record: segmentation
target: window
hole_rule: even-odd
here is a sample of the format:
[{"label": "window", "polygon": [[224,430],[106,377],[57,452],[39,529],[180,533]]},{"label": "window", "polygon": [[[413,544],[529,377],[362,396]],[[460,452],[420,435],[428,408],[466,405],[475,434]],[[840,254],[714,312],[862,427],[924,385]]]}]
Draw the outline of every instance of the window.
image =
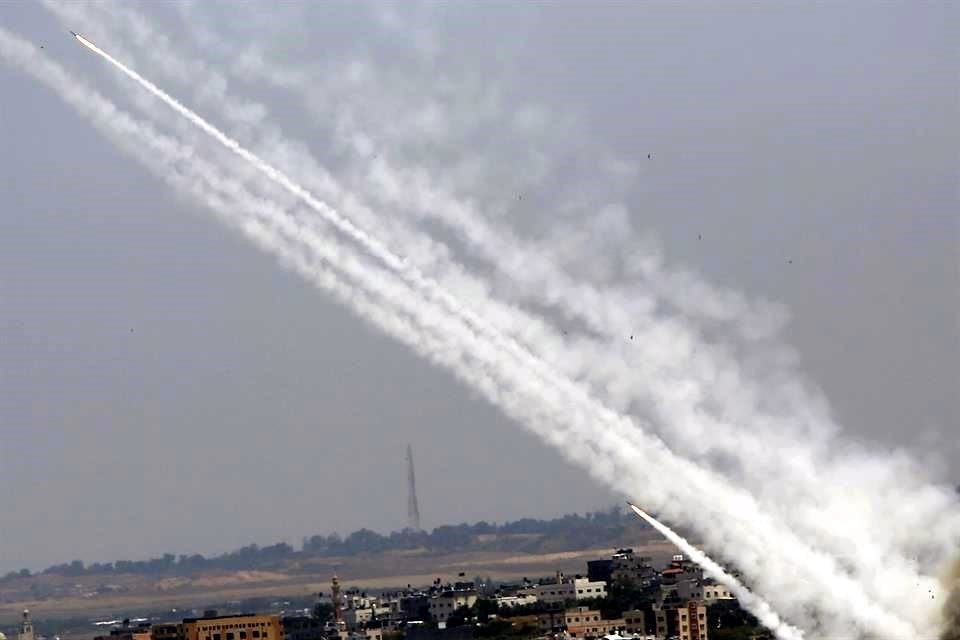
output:
[{"label": "window", "polygon": [[226,635],[226,640],[234,640],[235,634],[232,632],[227,632]]},{"label": "window", "polygon": [[247,634],[246,630],[242,630],[239,632],[239,636],[240,640],[246,640],[247,636]]}]

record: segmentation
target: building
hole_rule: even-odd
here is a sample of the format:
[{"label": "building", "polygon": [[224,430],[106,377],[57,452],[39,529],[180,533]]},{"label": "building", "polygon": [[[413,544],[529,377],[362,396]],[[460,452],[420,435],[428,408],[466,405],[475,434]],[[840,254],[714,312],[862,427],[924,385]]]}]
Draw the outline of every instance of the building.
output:
[{"label": "building", "polygon": [[550,611],[543,613],[537,615],[539,630],[543,633],[556,633],[563,630],[565,625],[565,612],[561,610],[556,611]]},{"label": "building", "polygon": [[606,597],[607,593],[607,584],[603,581],[592,581],[588,578],[575,578],[572,582],[575,589],[576,599],[580,600]]},{"label": "building", "polygon": [[720,600],[732,600],[736,598],[727,588],[721,585],[709,584],[705,584],[702,589],[703,590],[702,599],[707,605],[709,605]]},{"label": "building", "polygon": [[629,610],[622,613],[625,629],[627,633],[637,635],[643,635],[647,633],[646,620],[646,613],[642,610]]},{"label": "building", "polygon": [[400,598],[400,615],[408,620],[424,620],[431,615],[430,606],[431,600],[425,593],[417,593],[405,595]]},{"label": "building", "polygon": [[708,640],[706,612],[706,606],[697,601],[690,601],[686,607],[677,610],[679,626],[679,640]]},{"label": "building", "polygon": [[186,640],[185,635],[184,628],[182,623],[166,623],[152,626],[151,631],[152,640]]},{"label": "building", "polygon": [[615,584],[626,586],[648,587],[656,583],[657,573],[652,564],[652,558],[644,556],[636,556],[632,549],[619,549],[611,556],[610,581]]},{"label": "building", "polygon": [[24,609],[16,640],[35,640],[35,635],[29,610],[28,609]]},{"label": "building", "polygon": [[563,578],[562,574],[558,574],[558,580],[534,586],[534,592],[538,601],[548,604],[561,604],[567,601],[572,601],[606,597],[606,582],[592,581],[587,578],[576,578],[569,580]]},{"label": "building", "polygon": [[324,626],[319,619],[309,616],[286,616],[281,619],[281,626],[283,634],[283,640],[323,640],[324,636]]},{"label": "building", "polygon": [[601,581],[609,584],[612,579],[613,559],[601,559],[599,560],[592,560],[587,562],[587,576],[590,581]]},{"label": "building", "polygon": [[606,620],[602,618],[599,610],[594,610],[587,607],[576,607],[564,611],[564,624],[567,634],[573,638],[597,638],[609,634],[624,630],[626,625],[624,619]]},{"label": "building", "polygon": [[374,616],[373,608],[349,608],[342,611],[342,620],[346,625],[348,629],[356,629],[370,622]]},{"label": "building", "polygon": [[196,618],[187,618],[183,620],[183,627],[185,640],[283,640],[283,630],[279,616],[274,615],[239,614],[237,615],[211,616]]},{"label": "building", "polygon": [[116,627],[110,630],[109,635],[105,636],[95,636],[94,640],[152,640],[153,637],[151,624],[147,622],[141,622],[135,627],[130,625],[130,620],[126,619],[120,627]]},{"label": "building", "polygon": [[477,602],[477,595],[475,591],[459,591],[451,590],[440,593],[430,600],[429,609],[429,613],[436,621],[445,623],[453,612],[462,607],[471,607]]},{"label": "building", "polygon": [[495,599],[498,605],[500,607],[512,608],[536,603],[539,600],[535,594],[514,594],[516,595],[499,596]]},{"label": "building", "polygon": [[706,613],[706,606],[698,601],[690,601],[684,606],[667,608],[653,607],[656,619],[656,637],[661,638],[675,637],[679,640],[708,640]]}]

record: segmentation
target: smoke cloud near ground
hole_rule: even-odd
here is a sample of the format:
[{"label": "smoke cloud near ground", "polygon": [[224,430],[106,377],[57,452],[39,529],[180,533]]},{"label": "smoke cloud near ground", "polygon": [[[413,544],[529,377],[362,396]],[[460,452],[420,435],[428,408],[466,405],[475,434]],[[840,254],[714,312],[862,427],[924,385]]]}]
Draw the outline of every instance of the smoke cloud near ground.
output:
[{"label": "smoke cloud near ground", "polygon": [[726,571],[708,556],[671,529],[636,506],[628,503],[630,508],[642,519],[649,523],[693,562],[699,565],[707,575],[727,587],[742,605],[752,611],[764,626],[772,631],[781,640],[799,640],[804,637],[800,630],[782,621],[768,603],[751,592],[738,580]]},{"label": "smoke cloud near ground", "polygon": [[943,623],[943,630],[940,636],[940,640],[960,640],[960,555],[953,562],[943,581],[944,587],[948,591],[946,601],[942,609]]}]

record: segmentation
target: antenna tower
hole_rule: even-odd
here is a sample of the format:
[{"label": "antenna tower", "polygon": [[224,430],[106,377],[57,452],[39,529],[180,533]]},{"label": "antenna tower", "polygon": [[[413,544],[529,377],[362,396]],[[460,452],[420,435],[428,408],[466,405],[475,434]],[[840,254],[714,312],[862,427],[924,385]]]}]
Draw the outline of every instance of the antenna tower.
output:
[{"label": "antenna tower", "polygon": [[418,502],[416,493],[414,463],[412,449],[408,443],[406,452],[408,471],[408,527],[415,531],[421,531]]}]

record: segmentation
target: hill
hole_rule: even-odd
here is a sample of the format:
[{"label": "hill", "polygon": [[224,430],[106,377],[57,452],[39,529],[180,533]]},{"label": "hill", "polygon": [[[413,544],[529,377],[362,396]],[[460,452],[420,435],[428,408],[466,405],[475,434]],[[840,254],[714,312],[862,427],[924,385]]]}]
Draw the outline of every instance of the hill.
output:
[{"label": "hill", "polygon": [[253,598],[307,597],[328,590],[331,577],[336,571],[348,586],[371,590],[430,584],[437,578],[451,582],[463,576],[507,580],[546,575],[558,570],[572,574],[585,572],[587,560],[608,556],[613,549],[624,546],[642,548],[646,554],[666,558],[674,549],[644,523],[615,509],[548,520],[524,519],[499,525],[482,523],[441,526],[429,532],[402,531],[384,535],[364,529],[344,537],[321,535],[305,538],[299,551],[283,543],[262,547],[252,545],[214,557],[169,554],[143,561],[122,560],[86,566],[79,561],[54,566],[32,575],[29,571],[12,572],[0,580],[0,625],[14,623],[23,609],[29,607],[39,619],[52,620],[76,617],[89,620],[96,616],[133,617]]}]

